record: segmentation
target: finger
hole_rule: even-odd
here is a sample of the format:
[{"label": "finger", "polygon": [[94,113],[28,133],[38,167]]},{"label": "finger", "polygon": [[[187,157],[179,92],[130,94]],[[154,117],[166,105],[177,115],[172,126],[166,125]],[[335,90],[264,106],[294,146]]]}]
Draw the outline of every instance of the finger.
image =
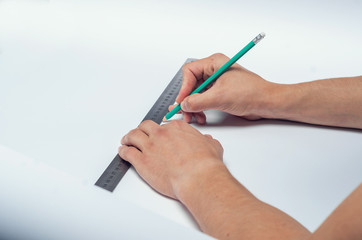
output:
[{"label": "finger", "polygon": [[193,118],[195,118],[195,119],[197,123],[202,125],[206,124],[206,115],[202,112],[195,113],[191,113],[183,112],[183,120],[188,123],[191,123]]},{"label": "finger", "polygon": [[183,70],[182,68],[183,78],[182,85],[179,93],[176,99],[176,103],[181,103],[185,97],[186,98],[196,87],[196,85],[200,85],[202,82],[208,78],[216,71],[230,59],[223,54],[218,53],[210,56],[206,58],[195,61],[184,65]]},{"label": "finger", "polygon": [[202,125],[206,124],[206,114],[205,116],[204,112],[197,112],[199,113],[194,113],[195,118],[197,122],[198,123]]},{"label": "finger", "polygon": [[214,139],[213,138],[210,134],[204,134],[204,136],[210,139]]},{"label": "finger", "polygon": [[161,126],[162,127],[168,129],[166,128],[178,129],[184,132],[195,133],[201,135],[202,135],[197,129],[193,127],[185,121],[179,120],[174,120],[170,122]]},{"label": "finger", "polygon": [[218,140],[213,138],[212,140],[216,147],[217,147],[218,151],[221,155],[222,157],[224,150],[221,144]]},{"label": "finger", "polygon": [[138,129],[142,130],[143,132],[149,136],[153,131],[159,127],[161,127],[158,124],[151,120],[146,120],[142,122],[138,127]]},{"label": "finger", "polygon": [[182,111],[187,112],[201,112],[208,109],[219,109],[220,107],[220,99],[222,96],[216,88],[210,88],[210,89],[202,93],[197,93],[190,96],[189,96],[182,101],[181,106]]},{"label": "finger", "polygon": [[126,135],[122,138],[121,143],[123,145],[133,146],[141,150],[142,152],[147,146],[147,144],[149,140],[148,135],[141,130],[139,129],[133,129]]},{"label": "finger", "polygon": [[209,56],[208,58],[207,58],[202,59],[189,63],[185,64],[182,70],[183,77],[182,84],[180,91],[176,99],[176,102],[179,103],[192,92],[197,84],[198,81],[202,81],[207,80],[203,77],[210,76],[214,73],[214,67],[212,66],[212,62]]},{"label": "finger", "polygon": [[191,123],[193,115],[192,113],[184,112],[183,113],[183,120],[188,123]]},{"label": "finger", "polygon": [[[168,111],[170,111],[175,108],[178,104],[173,104],[175,105],[171,105],[168,107]],[[176,113],[179,114],[182,112],[180,111],[178,112]]]},{"label": "finger", "polygon": [[181,88],[177,97],[176,98],[176,102],[179,103],[187,96],[192,92],[195,87],[196,83],[198,79],[192,71],[190,71],[189,66],[191,64],[195,64],[193,63],[188,63],[190,64],[187,64],[183,67],[182,72],[183,76]]},{"label": "finger", "polygon": [[135,168],[138,168],[142,160],[142,153],[136,148],[132,146],[128,146],[124,145],[118,148],[118,153],[120,157],[126,161],[130,162]]}]

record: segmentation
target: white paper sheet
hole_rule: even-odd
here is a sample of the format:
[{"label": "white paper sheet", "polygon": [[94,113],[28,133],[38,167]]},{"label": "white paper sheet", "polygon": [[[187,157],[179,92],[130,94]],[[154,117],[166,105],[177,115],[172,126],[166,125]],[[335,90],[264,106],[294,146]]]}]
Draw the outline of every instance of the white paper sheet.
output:
[{"label": "white paper sheet", "polygon": [[[231,56],[260,31],[267,32],[264,40],[239,62],[269,80],[282,83],[291,83],[329,77],[360,75],[361,33],[355,30],[361,20],[361,14],[355,14],[361,4],[352,1],[348,4],[332,6],[328,4],[332,9],[325,11],[325,4],[308,1],[295,7],[287,1],[279,6],[267,1],[262,4],[230,2],[208,1],[207,6],[188,1],[176,5],[160,1],[85,2],[81,1],[22,2],[0,1],[0,145],[34,159],[34,163],[47,166],[67,175],[54,179],[41,166],[39,171],[42,177],[38,179],[26,171],[29,167],[21,167],[22,171],[12,183],[18,163],[9,162],[5,153],[0,154],[1,168],[1,201],[8,203],[0,219],[8,219],[21,207],[24,224],[29,223],[34,215],[40,215],[39,224],[49,220],[46,213],[50,210],[49,227],[59,223],[81,235],[86,226],[78,222],[100,202],[109,207],[131,201],[130,208],[142,215],[143,211],[133,206],[139,206],[187,227],[198,234],[198,226],[185,208],[178,202],[164,197],[153,191],[131,168],[113,194],[96,189],[93,185],[115,155],[122,136],[139,123],[187,57],[201,58],[218,51]],[[193,125],[204,133],[210,133],[223,144],[225,151],[225,162],[234,176],[262,200],[282,209],[312,230],[361,182],[361,132],[357,130],[320,127],[281,121],[267,121],[250,122],[209,110],[207,126]],[[63,204],[56,200],[57,211],[51,208],[52,191],[60,191],[59,195],[78,195],[76,203],[70,198]],[[78,216],[74,216],[72,212],[86,197],[93,198]],[[12,224],[20,219],[14,219],[7,225],[0,225],[0,229],[12,229],[9,233],[22,229],[23,225]],[[77,180],[80,187],[69,189],[68,176]],[[38,186],[37,194],[31,194],[27,182]],[[90,215],[108,218],[101,210],[95,209]],[[334,52],[335,46],[348,41],[342,51]],[[337,19],[333,13],[336,8],[343,17]],[[49,185],[40,185],[49,177]],[[33,234],[42,234],[39,226]],[[126,228],[136,228],[132,221]],[[217,35],[212,34],[216,29],[222,31]],[[59,190],[52,189],[52,184],[59,186]],[[44,229],[45,239],[50,236]],[[125,211],[122,205],[118,211]],[[127,221],[127,216],[119,219]]]},{"label": "white paper sheet", "polygon": [[135,239],[148,239],[152,238],[163,239],[186,239],[190,238],[211,239],[202,233],[185,227],[142,208],[128,201],[115,198],[105,190],[88,185],[76,178],[66,173],[50,167],[39,161],[33,160],[0,145],[0,173],[1,177],[0,186],[1,191],[0,210],[0,239]]}]

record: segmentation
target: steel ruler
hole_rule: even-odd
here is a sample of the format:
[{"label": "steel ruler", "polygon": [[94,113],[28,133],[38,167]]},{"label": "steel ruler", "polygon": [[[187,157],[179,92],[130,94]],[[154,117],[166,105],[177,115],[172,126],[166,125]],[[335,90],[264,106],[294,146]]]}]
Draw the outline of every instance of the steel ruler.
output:
[{"label": "steel ruler", "polygon": [[[162,93],[149,111],[144,118],[142,122],[146,120],[151,120],[159,124],[161,123],[163,118],[166,114],[170,105],[174,104],[182,83],[182,66]],[[95,185],[100,187],[111,192],[113,192],[116,187],[131,166],[132,165],[124,160],[117,154],[96,182]],[[197,60],[190,58],[186,60],[185,64]]]}]

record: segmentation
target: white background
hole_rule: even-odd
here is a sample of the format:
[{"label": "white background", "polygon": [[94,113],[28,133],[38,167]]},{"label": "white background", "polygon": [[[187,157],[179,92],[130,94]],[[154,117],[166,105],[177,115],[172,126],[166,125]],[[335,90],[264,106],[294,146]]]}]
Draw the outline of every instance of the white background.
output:
[{"label": "white background", "polygon": [[[362,37],[362,1],[159,1],[0,1],[0,144],[7,151],[18,152],[32,159],[31,164],[43,164],[78,179],[89,192],[96,191],[97,199],[108,198],[109,193],[92,186],[115,155],[120,138],[139,123],[187,57],[202,58],[219,51],[231,57],[260,32],[266,32],[266,38],[238,62],[271,82],[292,83],[332,77],[361,75]],[[260,199],[285,211],[313,231],[344,198],[362,181],[362,136],[359,130],[314,126],[290,122],[265,120],[250,122],[210,110],[207,126],[193,125],[204,133],[210,133],[224,145],[224,161],[236,178]],[[121,202],[127,201],[193,229],[198,227],[187,211],[177,202],[159,195],[146,185],[132,168],[111,196]],[[6,163],[7,153],[0,155],[3,165],[0,172],[13,173],[18,168]],[[12,188],[11,182],[0,189],[1,201],[12,202],[12,198],[1,193]],[[30,180],[23,178],[24,189],[30,188]],[[50,177],[33,173],[30,178]],[[0,181],[7,181],[5,174],[0,174]],[[128,217],[120,216],[119,222],[127,221]],[[42,179],[51,185],[53,179]],[[77,211],[69,204],[69,211]]]}]

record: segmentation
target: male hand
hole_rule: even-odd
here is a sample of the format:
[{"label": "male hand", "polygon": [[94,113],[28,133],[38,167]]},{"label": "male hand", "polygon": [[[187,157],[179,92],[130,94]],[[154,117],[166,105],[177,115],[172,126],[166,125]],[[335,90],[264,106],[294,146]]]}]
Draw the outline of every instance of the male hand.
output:
[{"label": "male hand", "polygon": [[[176,103],[181,103],[181,107],[185,122],[191,122],[193,115],[198,123],[203,124],[207,121],[203,111],[209,109],[214,109],[223,111],[234,115],[243,117],[251,120],[255,120],[261,118],[263,114],[263,110],[268,102],[268,97],[273,88],[276,84],[266,81],[255,73],[251,72],[237,64],[235,64],[231,67],[223,74],[206,90],[202,93],[189,96],[189,94],[208,78],[230,59],[222,54],[215,54],[211,56],[197,61],[186,64],[183,68],[183,80],[181,89],[176,99]],[[175,105],[169,107],[169,110],[173,109]]]},{"label": "male hand", "polygon": [[195,185],[193,181],[198,181],[199,177],[204,176],[209,172],[221,169],[226,172],[226,168],[222,162],[223,149],[220,143],[209,135],[202,134],[184,121],[174,121],[160,126],[152,121],[148,120],[140,124],[137,128],[132,130],[122,138],[121,142],[122,146],[119,149],[119,155],[125,160],[131,163],[135,168],[142,178],[156,190],[161,193],[172,198],[179,199],[180,191],[189,190]]}]

